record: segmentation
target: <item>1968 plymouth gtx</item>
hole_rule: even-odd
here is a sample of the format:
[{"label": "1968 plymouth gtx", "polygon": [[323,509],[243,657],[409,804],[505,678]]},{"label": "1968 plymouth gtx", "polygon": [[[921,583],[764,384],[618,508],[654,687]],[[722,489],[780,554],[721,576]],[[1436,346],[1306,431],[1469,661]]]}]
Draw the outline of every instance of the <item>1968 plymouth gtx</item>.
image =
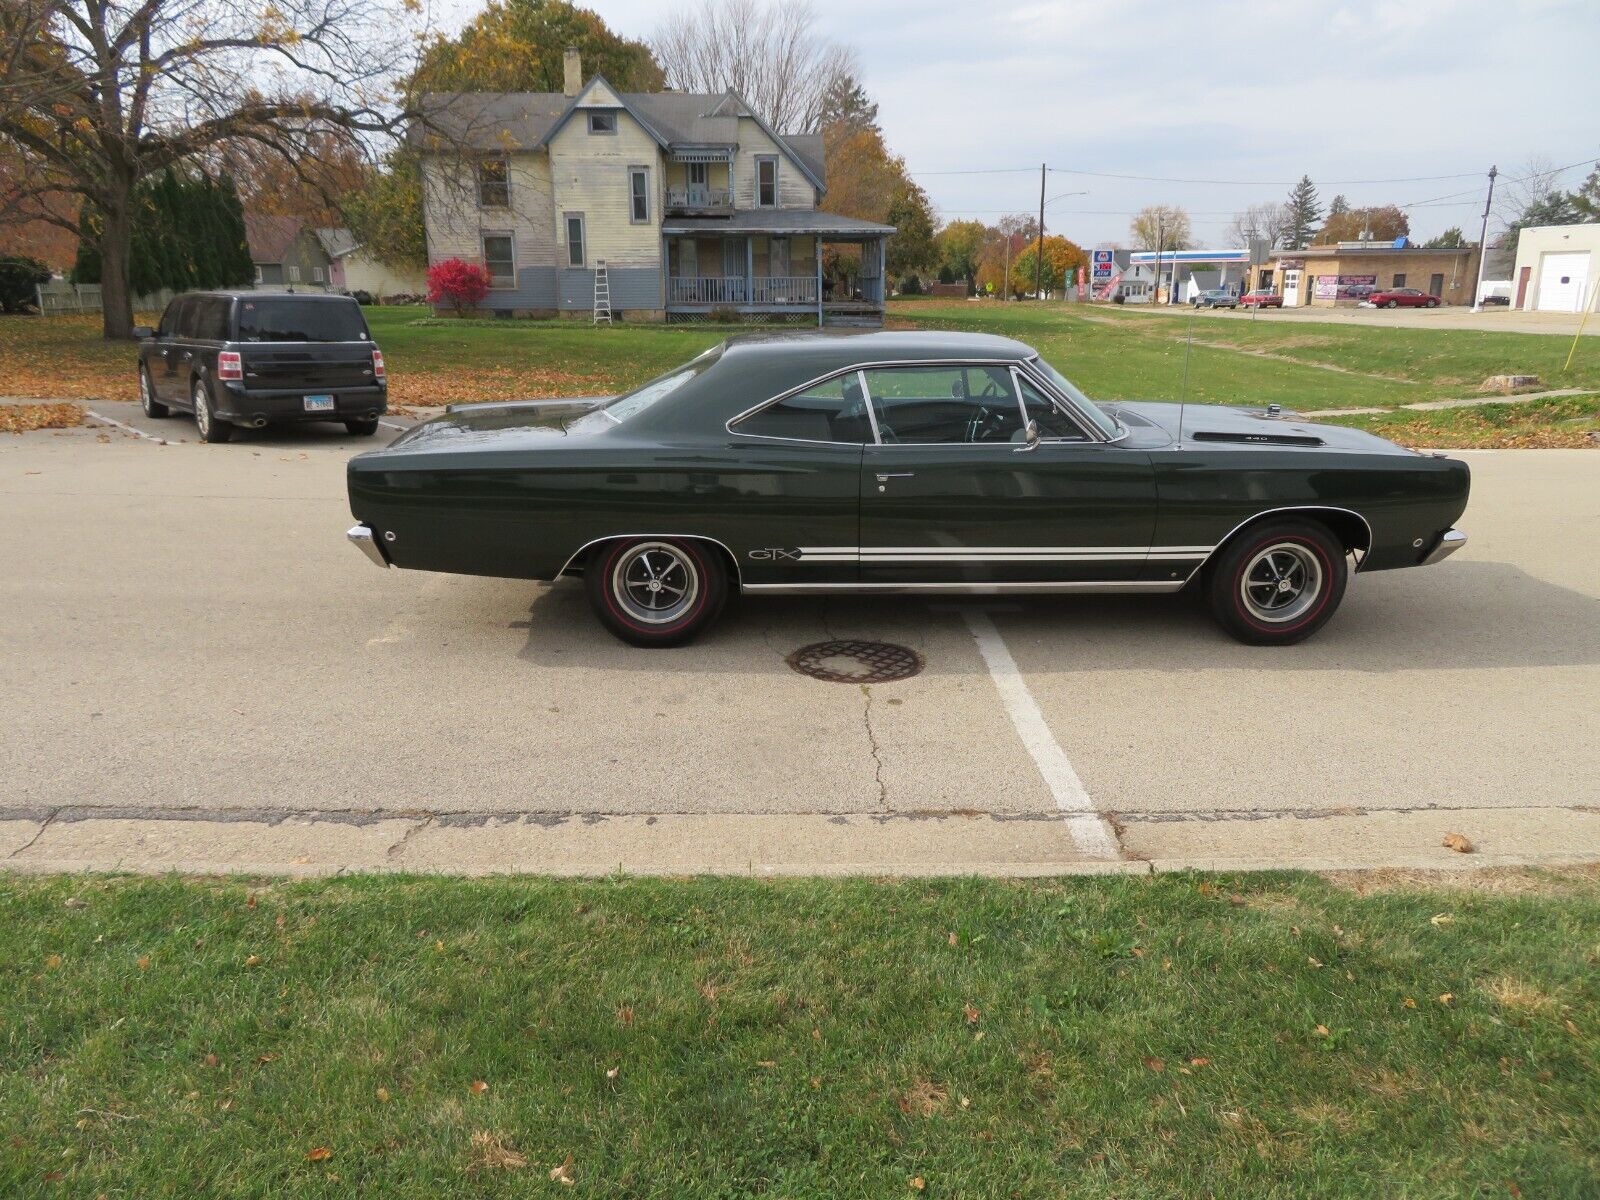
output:
[{"label": "1968 plymouth gtx", "polygon": [[1470,471],[1462,461],[1415,453],[1359,430],[1287,420],[1274,411],[1163,403],[1093,403],[1026,344],[988,335],[882,332],[735,337],[622,397],[459,406],[348,464],[353,540],[380,566],[546,580],[581,573],[598,618],[621,639],[647,647],[684,643],[714,619],[731,586],[745,593],[1171,592],[1199,587],[1221,626],[1246,643],[1285,644],[1305,638],[1331,619],[1351,573],[1436,563],[1466,542],[1454,525],[1467,504]]}]

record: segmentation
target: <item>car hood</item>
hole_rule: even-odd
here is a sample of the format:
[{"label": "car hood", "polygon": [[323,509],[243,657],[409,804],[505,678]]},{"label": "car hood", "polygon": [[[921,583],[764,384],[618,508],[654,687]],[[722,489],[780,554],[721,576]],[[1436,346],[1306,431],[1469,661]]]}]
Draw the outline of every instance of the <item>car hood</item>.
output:
[{"label": "car hood", "polygon": [[1202,404],[1139,401],[1106,403],[1101,406],[1116,414],[1129,429],[1135,444],[1145,444],[1153,431],[1160,431],[1169,443],[1179,439],[1180,425],[1183,446],[1198,449],[1256,446],[1386,454],[1411,455],[1415,453],[1367,432],[1333,424],[1303,420],[1293,414],[1270,415],[1265,410]]},{"label": "car hood", "polygon": [[417,425],[396,439],[385,449],[411,451],[462,449],[491,441],[503,446],[563,437],[576,422],[614,397],[608,396],[566,398],[449,405],[443,415]]}]

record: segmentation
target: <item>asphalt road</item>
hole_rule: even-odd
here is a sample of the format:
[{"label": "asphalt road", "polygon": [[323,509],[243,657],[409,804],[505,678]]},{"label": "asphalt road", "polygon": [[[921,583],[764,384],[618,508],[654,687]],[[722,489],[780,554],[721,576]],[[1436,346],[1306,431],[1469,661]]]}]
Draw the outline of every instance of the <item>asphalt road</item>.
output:
[{"label": "asphalt road", "polygon": [[[627,818],[632,838],[678,830],[680,867],[720,869],[776,818],[795,817],[784,862],[803,867],[825,838],[888,838],[862,864],[974,867],[1020,855],[1038,860],[1170,857],[1161,839],[1186,836],[1196,861],[1230,860],[1230,846],[1264,836],[1338,863],[1340,838],[1382,851],[1398,820],[1426,843],[1467,812],[1505,856],[1600,855],[1600,452],[1475,452],[1468,549],[1436,567],[1355,577],[1338,617],[1308,644],[1280,650],[1236,645],[1184,597],[1044,598],[954,606],[910,598],[735,601],[711,633],[691,648],[647,652],[619,644],[591,620],[581,587],[377,570],[345,541],[344,461],[363,444],[341,432],[242,434],[229,446],[200,446],[187,420],[149,421],[120,404],[94,411],[168,440],[165,445],[117,428],[32,434],[0,440],[0,706],[0,827],[10,818],[14,859],[35,852],[41,828],[63,812],[131,819],[222,817],[272,826],[283,814],[325,813],[308,853],[377,812],[483,828],[482,814],[508,814],[581,843],[584,829]],[[832,636],[883,639],[917,648],[928,664],[917,678],[870,687],[813,681],[785,665],[791,650]]]}]

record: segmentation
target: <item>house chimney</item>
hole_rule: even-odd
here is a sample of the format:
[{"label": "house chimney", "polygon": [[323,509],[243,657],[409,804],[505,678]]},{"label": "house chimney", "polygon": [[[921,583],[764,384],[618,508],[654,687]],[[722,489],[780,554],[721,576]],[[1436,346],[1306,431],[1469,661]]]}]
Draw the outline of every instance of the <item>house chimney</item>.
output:
[{"label": "house chimney", "polygon": [[564,95],[568,97],[576,97],[582,88],[582,68],[580,50],[575,46],[567,46],[564,52]]}]

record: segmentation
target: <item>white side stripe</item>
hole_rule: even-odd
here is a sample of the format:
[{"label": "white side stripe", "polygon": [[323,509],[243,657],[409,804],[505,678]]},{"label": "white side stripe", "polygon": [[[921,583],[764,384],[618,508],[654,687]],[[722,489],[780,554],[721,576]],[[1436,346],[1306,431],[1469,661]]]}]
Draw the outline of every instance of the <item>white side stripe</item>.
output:
[{"label": "white side stripe", "polygon": [[992,562],[1121,561],[1155,559],[1198,560],[1208,556],[1212,547],[936,547],[799,547],[802,560],[816,562],[860,561],[865,562]]},{"label": "white side stripe", "polygon": [[980,608],[964,607],[960,610],[973,636],[1005,708],[1023,744],[1053,796],[1075,846],[1086,855],[1110,859],[1121,857],[1115,833],[1099,814],[1077,773],[1053,734],[991,617]]}]

